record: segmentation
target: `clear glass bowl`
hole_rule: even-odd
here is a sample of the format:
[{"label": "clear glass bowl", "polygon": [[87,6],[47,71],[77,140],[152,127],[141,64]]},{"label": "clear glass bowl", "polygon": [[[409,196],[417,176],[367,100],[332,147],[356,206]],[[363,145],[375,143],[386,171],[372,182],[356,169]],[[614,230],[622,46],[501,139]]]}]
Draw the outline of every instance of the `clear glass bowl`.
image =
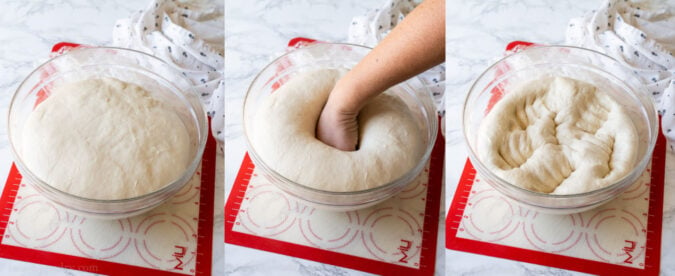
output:
[{"label": "clear glass bowl", "polygon": [[250,86],[245,97],[243,121],[249,155],[258,169],[262,170],[264,176],[283,191],[310,205],[325,209],[338,210],[353,210],[367,207],[383,201],[398,193],[416,178],[427,163],[436,138],[438,127],[437,117],[431,96],[418,78],[413,78],[389,89],[390,93],[397,96],[405,102],[423,132],[425,151],[415,167],[396,180],[371,189],[351,192],[334,192],[315,189],[288,179],[274,170],[273,166],[261,159],[250,139],[253,118],[266,97],[286,81],[294,77],[299,72],[314,68],[353,68],[371,49],[357,45],[330,43],[319,43],[289,52],[273,61],[258,74]]},{"label": "clear glass bowl", "polygon": [[[25,181],[33,185],[35,189],[47,198],[78,213],[89,217],[113,219],[131,216],[150,210],[168,199],[181,189],[191,178],[200,163],[208,132],[206,115],[197,96],[193,93],[190,82],[165,62],[150,55],[129,49],[100,47],[96,48],[79,48],[54,58],[41,65],[27,76],[17,89],[11,101],[8,119],[9,138],[13,156],[16,164]],[[64,83],[100,77],[111,77],[140,86],[151,93],[153,97],[167,104],[173,108],[189,134],[190,140],[191,161],[181,176],[156,191],[132,198],[113,200],[102,200],[79,197],[57,189],[36,176],[22,160],[20,149],[25,146],[21,138],[24,125],[36,105],[48,96],[52,87]]]},{"label": "clear glass bowl", "polygon": [[[469,158],[480,176],[494,188],[506,196],[533,209],[549,213],[575,213],[591,209],[610,201],[631,186],[643,172],[650,161],[655,144],[658,130],[658,117],[652,99],[645,91],[640,81],[628,72],[622,64],[608,56],[598,52],[582,48],[563,46],[544,46],[529,48],[503,58],[491,66],[479,76],[470,89],[464,104],[462,121],[465,141],[468,146]],[[610,93],[614,100],[622,104],[632,120],[638,132],[639,138],[639,145],[636,164],[634,170],[617,182],[600,189],[584,193],[565,195],[557,195],[535,192],[521,188],[495,175],[482,163],[477,152],[482,149],[476,148],[478,131],[483,119],[497,98],[509,91],[509,85],[548,76],[562,76],[586,82]]]}]

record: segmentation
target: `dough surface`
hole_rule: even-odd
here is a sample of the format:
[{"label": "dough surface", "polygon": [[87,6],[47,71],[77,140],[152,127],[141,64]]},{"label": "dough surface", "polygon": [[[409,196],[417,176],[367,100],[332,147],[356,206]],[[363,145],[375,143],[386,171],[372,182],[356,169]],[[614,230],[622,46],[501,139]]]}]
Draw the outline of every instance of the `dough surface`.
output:
[{"label": "dough surface", "polygon": [[50,96],[37,106],[28,118],[22,134],[23,140],[21,156],[26,165],[43,181],[60,190],[84,198],[108,200],[129,198],[146,194],[157,190],[181,176],[191,160],[189,136],[187,130],[176,113],[168,106],[154,98],[149,92],[138,86],[110,78],[101,78],[62,84],[53,89]]},{"label": "dough surface", "polygon": [[635,126],[624,108],[606,93],[587,83],[567,78],[557,77],[548,77],[535,80],[516,87],[502,98],[485,117],[480,127],[478,137],[478,155],[491,171],[511,183],[532,191],[556,194],[574,194],[592,191],[612,184],[630,173],[637,161],[638,136]]},{"label": "dough surface", "polygon": [[357,191],[377,187],[395,180],[412,169],[420,160],[425,150],[421,130],[416,124],[408,108],[398,97],[383,93],[376,97],[363,108],[359,116],[359,149],[355,151],[342,151],[326,145],[315,137],[315,130],[318,118],[331,90],[344,71],[333,69],[320,69],[300,73],[292,78],[264,100],[253,120],[250,138],[250,142],[262,160],[279,174],[290,180],[315,189],[338,192]]}]

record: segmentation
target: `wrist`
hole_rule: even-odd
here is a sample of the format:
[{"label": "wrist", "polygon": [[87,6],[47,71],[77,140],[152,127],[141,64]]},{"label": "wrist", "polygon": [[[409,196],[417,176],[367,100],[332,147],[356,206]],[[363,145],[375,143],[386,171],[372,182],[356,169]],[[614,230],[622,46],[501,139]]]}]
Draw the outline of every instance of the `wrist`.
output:
[{"label": "wrist", "polygon": [[354,83],[350,79],[345,76],[338,81],[330,93],[326,107],[337,113],[346,114],[350,114],[357,115],[363,105],[364,99],[361,99],[359,92],[360,91]]}]

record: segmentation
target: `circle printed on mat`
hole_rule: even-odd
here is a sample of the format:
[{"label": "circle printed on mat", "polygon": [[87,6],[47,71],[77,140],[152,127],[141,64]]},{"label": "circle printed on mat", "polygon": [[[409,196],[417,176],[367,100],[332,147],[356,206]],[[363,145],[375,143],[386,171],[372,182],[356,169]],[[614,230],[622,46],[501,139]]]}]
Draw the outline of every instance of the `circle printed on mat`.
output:
[{"label": "circle printed on mat", "polygon": [[[196,248],[196,244],[192,241],[196,239],[196,230],[183,218],[173,214],[158,213],[147,216],[138,223],[134,232],[136,237],[134,240],[134,246],[139,256],[144,262],[153,267],[168,270],[176,269],[179,270],[185,270],[188,265],[194,267],[194,263]],[[167,241],[174,241],[173,243],[165,242]]]},{"label": "circle printed on mat", "polygon": [[563,215],[551,215],[543,214],[533,211],[527,211],[523,225],[523,233],[528,243],[540,251],[552,253],[564,252],[576,246],[580,241],[583,235],[581,228],[583,228],[583,222],[580,214]]},{"label": "circle printed on mat", "polygon": [[308,242],[314,246],[322,249],[333,250],[342,249],[355,241],[358,234],[360,221],[358,212],[337,212],[323,211],[311,208],[306,215],[299,219],[298,223],[302,237]]},{"label": "circle printed on mat", "polygon": [[408,264],[413,263],[418,266],[418,262],[413,260],[418,260],[421,248],[422,234],[422,223],[423,217],[417,217],[405,210],[399,208],[389,207],[375,209],[365,216],[361,235],[366,249],[371,255],[380,260],[388,262]]},{"label": "circle printed on mat", "polygon": [[239,217],[238,223],[248,231],[257,235],[268,237],[276,236],[287,231],[292,227],[296,220],[294,213],[299,207],[297,203],[289,198],[290,197],[278,190],[270,184],[263,184],[253,187],[249,186],[250,194],[247,194],[243,201]]},{"label": "circle printed on mat", "polygon": [[[632,264],[645,263],[637,260],[644,260],[645,246],[641,241],[645,241],[646,229],[637,215],[626,210],[613,208],[609,208],[597,212],[590,220],[587,226],[593,233],[586,234],[586,241],[593,255],[599,259],[607,262],[619,264]],[[601,236],[596,233],[606,233]]]},{"label": "circle printed on mat", "polygon": [[99,259],[106,259],[113,258],[119,255],[129,247],[132,239],[129,234],[131,233],[132,229],[131,221],[129,219],[111,220],[89,220],[83,217],[74,215],[67,213],[66,216],[70,226],[69,233],[69,237],[78,252],[87,257]]},{"label": "circle printed on mat", "polygon": [[53,245],[63,238],[67,230],[65,226],[60,223],[64,216],[64,212],[60,210],[52,203],[43,198],[37,194],[33,194],[17,200],[14,205],[15,221],[9,221],[6,233],[6,237],[8,236],[21,246],[31,248],[46,248]]},{"label": "circle printed on mat", "polygon": [[198,203],[199,201],[200,186],[200,182],[195,179],[197,175],[201,175],[199,171],[197,171],[191,180],[190,179],[188,184],[181,188],[170,200],[171,204],[185,204]]},{"label": "circle printed on mat", "polygon": [[424,197],[427,190],[428,182],[428,167],[423,170],[423,171],[412,183],[407,186],[398,194],[394,196],[400,200],[409,200],[416,199],[420,197]]},{"label": "circle printed on mat", "polygon": [[512,235],[516,230],[520,224],[517,214],[518,206],[499,194],[496,190],[488,189],[473,191],[467,203],[464,213],[460,231],[463,231],[475,239],[488,242],[496,242],[504,239]]}]

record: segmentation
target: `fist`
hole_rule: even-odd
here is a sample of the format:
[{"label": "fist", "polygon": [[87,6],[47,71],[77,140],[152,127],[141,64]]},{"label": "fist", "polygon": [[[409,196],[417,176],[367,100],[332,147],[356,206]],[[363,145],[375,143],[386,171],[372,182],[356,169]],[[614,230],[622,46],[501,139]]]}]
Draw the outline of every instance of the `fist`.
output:
[{"label": "fist", "polygon": [[328,145],[344,151],[353,151],[357,149],[358,145],[358,129],[359,129],[357,120],[358,112],[347,111],[338,107],[329,100],[327,104],[324,107],[319,118],[316,129],[316,136],[319,140]]}]

